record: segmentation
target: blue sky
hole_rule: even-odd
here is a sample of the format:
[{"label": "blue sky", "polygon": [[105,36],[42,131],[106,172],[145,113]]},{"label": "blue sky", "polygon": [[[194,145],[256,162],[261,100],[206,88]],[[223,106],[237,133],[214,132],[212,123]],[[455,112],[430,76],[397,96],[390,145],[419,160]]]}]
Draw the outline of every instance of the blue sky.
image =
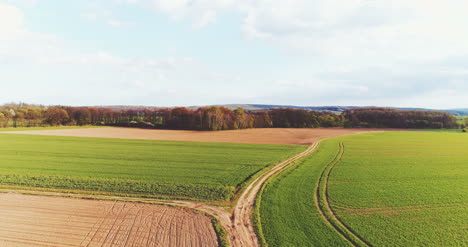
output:
[{"label": "blue sky", "polygon": [[329,0],[325,1],[301,0],[135,0],[70,1],[50,0],[0,0],[0,102],[22,102],[44,104],[89,105],[136,105],[179,106],[242,103],[308,105],[366,105],[412,107],[453,108],[468,107],[468,31],[467,2],[463,0],[438,1],[434,0]]}]

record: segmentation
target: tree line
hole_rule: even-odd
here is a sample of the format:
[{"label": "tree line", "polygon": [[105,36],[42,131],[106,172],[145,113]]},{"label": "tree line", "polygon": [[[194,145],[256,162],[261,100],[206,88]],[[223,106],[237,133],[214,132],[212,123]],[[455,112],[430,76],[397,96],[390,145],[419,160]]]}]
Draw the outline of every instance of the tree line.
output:
[{"label": "tree line", "polygon": [[449,113],[436,111],[423,111],[419,110],[411,111],[405,111],[387,108],[359,108],[357,109],[347,110],[342,113],[345,120],[344,127],[384,128],[394,128],[417,129],[453,129],[461,127],[457,122],[457,118]]},{"label": "tree line", "polygon": [[123,109],[106,107],[43,106],[20,104],[0,105],[0,127],[30,127],[66,125],[71,126],[94,125],[167,129],[192,130],[225,130],[255,128],[303,128],[336,127],[392,128],[458,128],[456,118],[448,113],[431,111],[404,111],[385,108],[363,108],[347,110],[341,114],[330,112],[314,111],[298,109],[284,108],[250,111],[239,108],[233,110],[225,107],[211,106],[194,109],[181,107],[173,108],[127,108]]}]

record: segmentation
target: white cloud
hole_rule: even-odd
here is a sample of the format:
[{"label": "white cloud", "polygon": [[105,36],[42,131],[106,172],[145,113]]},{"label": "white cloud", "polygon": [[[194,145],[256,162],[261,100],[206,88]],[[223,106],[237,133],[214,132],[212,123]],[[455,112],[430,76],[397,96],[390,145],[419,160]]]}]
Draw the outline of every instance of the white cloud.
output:
[{"label": "white cloud", "polygon": [[119,4],[135,4],[139,2],[139,0],[112,0],[114,3]]},{"label": "white cloud", "polygon": [[463,103],[466,102],[467,96],[466,92],[461,92],[457,90],[449,89],[437,89],[421,94],[414,95],[407,98],[402,99],[398,102],[395,102],[393,105],[397,104],[401,106],[413,106],[429,108],[442,109],[458,108],[467,106]]},{"label": "white cloud", "polygon": [[36,6],[38,2],[38,0],[8,0],[8,2],[13,4],[17,4],[24,7],[31,8]]},{"label": "white cloud", "polygon": [[468,54],[468,34],[462,30],[468,30],[468,20],[463,10],[468,8],[468,2],[457,0],[440,1],[434,0],[394,0],[390,1],[340,0],[323,1],[292,0],[288,1],[259,1],[258,5],[249,9],[243,23],[244,30],[250,37],[259,38],[283,45],[293,50],[324,56],[350,59],[367,63],[379,61],[417,60],[438,59],[459,54]]},{"label": "white cloud", "polygon": [[21,33],[22,29],[23,19],[24,19],[23,14],[20,9],[10,5],[0,3],[0,38],[10,38],[14,37],[20,33]]},{"label": "white cloud", "polygon": [[195,27],[202,27],[215,21],[221,13],[230,12],[240,13],[242,19],[240,24],[246,35],[253,38],[263,39],[299,53],[307,52],[311,54],[361,60],[365,63],[375,59],[390,60],[412,59],[416,60],[437,59],[462,53],[468,54],[467,44],[468,40],[468,20],[465,12],[468,7],[468,2],[464,0],[449,0],[445,1],[433,0],[329,0],[325,1],[295,0],[282,1],[278,0],[221,0],[217,1],[209,0],[147,0],[155,10],[164,13],[177,20],[190,19]]},{"label": "white cloud", "polygon": [[101,8],[99,7],[93,6],[91,10],[88,11],[81,14],[81,18],[88,21],[93,22],[101,21],[111,26],[116,27],[130,27],[134,25],[134,23],[121,20],[113,14],[111,10]]},{"label": "white cloud", "polygon": [[235,0],[219,0],[215,1],[211,0],[144,0],[144,4],[151,6],[155,10],[166,14],[175,20],[180,20],[187,19],[191,20],[194,27],[200,28],[216,21],[219,12],[229,12],[236,11],[238,7],[242,5],[241,0],[237,4]]},{"label": "white cloud", "polygon": [[96,13],[88,12],[90,13],[85,13],[81,14],[81,16],[82,18],[87,20],[90,21],[96,21],[98,18],[98,14]]}]

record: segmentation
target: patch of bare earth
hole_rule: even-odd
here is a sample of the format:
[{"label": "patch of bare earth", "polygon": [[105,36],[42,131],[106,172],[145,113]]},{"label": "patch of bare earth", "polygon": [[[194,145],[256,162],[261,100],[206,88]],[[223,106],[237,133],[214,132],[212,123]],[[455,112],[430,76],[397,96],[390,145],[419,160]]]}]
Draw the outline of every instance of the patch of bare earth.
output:
[{"label": "patch of bare earth", "polygon": [[251,129],[219,131],[194,131],[172,130],[156,130],[148,129],[126,128],[110,127],[108,128],[65,129],[47,130],[21,131],[5,132],[11,134],[25,134],[40,135],[63,136],[86,137],[108,138],[131,139],[157,140],[180,141],[211,142],[238,143],[271,144],[310,145],[319,140],[327,138],[366,131],[371,131],[371,129],[354,129],[332,128],[321,128],[311,129],[303,128],[299,129],[285,128]]},{"label": "patch of bare earth", "polygon": [[111,246],[217,246],[217,237],[212,225],[210,218],[202,214],[195,213],[188,209],[149,204],[64,198],[1,193],[0,198],[0,246]]}]

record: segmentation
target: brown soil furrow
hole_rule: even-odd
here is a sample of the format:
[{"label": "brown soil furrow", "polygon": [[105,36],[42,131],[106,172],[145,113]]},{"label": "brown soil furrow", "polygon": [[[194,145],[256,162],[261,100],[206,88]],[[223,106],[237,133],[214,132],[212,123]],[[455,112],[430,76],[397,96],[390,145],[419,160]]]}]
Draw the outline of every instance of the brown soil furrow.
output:
[{"label": "brown soil furrow", "polygon": [[[125,246],[122,244],[125,238],[125,234],[128,224],[131,220],[133,215],[132,215],[131,211],[134,209],[135,205],[133,203],[132,206],[127,209],[122,209],[118,214],[114,216],[116,220],[113,225],[114,227],[110,228],[112,232],[112,237],[109,242],[109,246]],[[120,222],[118,223],[116,225],[116,222]]]},{"label": "brown soil furrow", "polygon": [[[18,221],[5,220],[1,219],[4,225],[9,225],[6,228],[0,227],[0,231],[3,229],[12,229],[12,227],[19,227],[26,232],[33,229],[36,230],[39,228],[58,227],[62,227],[65,225],[59,223],[55,224],[49,224],[46,226],[36,222],[32,222],[24,220]],[[66,229],[61,229],[61,231],[56,230],[55,232],[58,234],[66,234],[70,236],[79,236],[81,240],[84,232],[90,228],[76,227],[70,226],[69,228],[68,225]]]},{"label": "brown soil furrow", "polygon": [[34,239],[18,237],[0,236],[0,239],[4,241],[20,242],[24,243],[28,243],[35,246],[64,246],[62,247],[68,246],[72,246],[76,247],[77,245],[66,243],[49,241],[45,241]]},{"label": "brown soil furrow", "polygon": [[[27,246],[117,246],[164,246],[161,241],[166,235],[170,234],[166,240],[177,244],[174,239],[180,239],[181,244],[194,242],[201,246],[216,246],[217,238],[212,226],[210,218],[193,212],[187,209],[157,205],[111,201],[85,200],[79,199],[5,193],[0,193],[0,205],[9,212],[14,214],[5,221],[0,219],[0,246],[22,247]],[[195,229],[205,229],[208,233],[201,243]],[[32,213],[21,217],[21,205],[27,205]],[[34,207],[45,208],[50,201],[53,206],[48,212],[41,209],[35,211]],[[88,212],[76,217],[77,209]],[[2,202],[7,202],[12,208],[5,208]],[[55,206],[60,212],[59,216],[54,215]],[[169,232],[169,225],[175,226],[174,231]],[[182,229],[187,223],[195,226]],[[161,224],[157,224],[161,218],[165,218]],[[12,201],[18,201],[16,206]],[[88,222],[87,228],[84,228],[86,222]],[[16,219],[21,223],[14,223]],[[15,208],[20,211],[15,213]],[[153,239],[156,235],[157,239]]]},{"label": "brown soil furrow", "polygon": [[[144,209],[140,208],[134,218],[132,223],[127,232],[127,237],[126,237],[124,246],[130,246],[129,244],[131,241],[131,237],[133,233],[134,235],[136,225],[137,223],[141,223],[141,221],[143,210]],[[138,220],[139,219],[141,220]]]},{"label": "brown soil furrow", "polygon": [[[124,206],[122,206],[115,214],[114,210],[113,212],[114,206],[111,211],[111,216],[112,218],[110,219],[111,223],[110,227],[108,227],[108,229],[107,234],[106,234],[102,243],[102,246],[106,246],[106,242],[107,243],[110,236],[113,237],[117,235],[113,234],[115,230],[116,224],[119,220],[121,217],[121,215],[124,210]],[[106,219],[109,219],[111,217],[106,217]],[[111,246],[110,242],[107,246]]]},{"label": "brown soil furrow", "polygon": [[[190,225],[188,225],[192,231],[191,230],[191,234],[195,234],[195,236],[188,236],[188,238],[187,238],[184,246],[199,246],[203,241],[203,239],[206,239],[206,235],[207,231],[204,231],[206,229],[200,229],[201,230],[200,232],[198,228],[197,230],[195,219],[191,219],[190,221]],[[189,239],[193,239],[191,238],[196,239],[196,242],[192,243],[186,241]]]},{"label": "brown soil furrow", "polygon": [[151,223],[154,219],[155,214],[154,214],[153,210],[150,215],[149,213],[149,217],[147,217],[145,222],[144,223],[147,229],[149,229],[150,230],[146,231],[145,236],[144,235],[140,242],[142,244],[139,246],[150,246],[150,239],[152,231]]},{"label": "brown soil furrow", "polygon": [[[153,229],[156,228],[158,228],[163,217],[159,217],[155,218],[153,215],[153,219],[152,217],[150,228],[148,240],[146,246],[153,246],[157,246],[157,242],[156,240],[158,236],[158,232],[156,232],[153,234],[151,234]],[[167,208],[165,208],[163,214],[161,215],[166,215],[165,212]],[[151,245],[150,244],[151,242]]]},{"label": "brown soil furrow", "polygon": [[[95,223],[81,243],[80,246],[84,246],[84,243],[91,234],[92,231],[93,233],[94,227],[95,229],[97,225],[102,225],[104,221],[105,217],[111,212],[117,203],[117,201],[114,202],[114,203],[105,214],[106,216],[104,217]],[[88,243],[87,246],[89,243],[88,241]]]},{"label": "brown soil furrow", "polygon": [[166,237],[168,237],[167,229],[168,223],[169,222],[170,222],[172,217],[170,214],[166,214],[162,216],[158,222],[157,225],[158,228],[161,229],[158,233],[155,233],[155,235],[154,242],[155,246],[162,246],[167,245],[166,241],[167,243]]},{"label": "brown soil furrow", "polygon": [[173,224],[175,216],[173,215],[171,215],[170,219],[167,223],[167,226],[169,226],[165,228],[168,234],[164,235],[166,236],[165,246],[176,246],[173,242],[173,240],[172,235],[173,237],[174,224]]},{"label": "brown soil furrow", "polygon": [[114,213],[115,207],[113,206],[108,214],[104,215],[100,224],[97,225],[97,227],[86,246],[88,247],[91,245],[95,245],[100,242],[101,237],[98,236],[102,233],[102,229],[106,229],[110,232],[112,231],[115,224],[115,221],[110,228],[105,225],[106,221],[111,220],[112,222],[113,216],[115,220],[119,219],[119,215],[123,212],[128,205],[124,204],[125,205],[119,205],[118,208],[120,209],[117,209],[119,213],[116,216]]},{"label": "brown soil furrow", "polygon": [[[2,236],[0,236],[0,246],[16,246],[14,247],[24,246],[28,247],[33,246],[53,247],[72,246],[76,246],[74,245],[64,245],[59,243],[55,243],[38,241],[32,239],[20,238],[13,238]],[[5,244],[2,243],[7,243]]]},{"label": "brown soil furrow", "polygon": [[143,240],[146,239],[145,237],[148,232],[148,226],[147,221],[148,223],[148,218],[152,217],[153,213],[151,211],[145,210],[143,207],[142,211],[142,215],[141,213],[139,224],[137,224],[134,228],[135,235],[134,236],[130,242],[131,242],[130,246],[144,246],[143,244]]},{"label": "brown soil furrow", "polygon": [[[33,238],[33,239],[46,234],[50,237],[60,237],[60,238],[68,241],[69,242],[76,242],[82,239],[83,238],[77,237],[70,237],[68,232],[64,232],[46,231],[41,231],[41,233],[38,233],[32,232],[32,229],[18,230],[10,230],[18,227],[13,225],[12,226],[8,228],[4,228],[0,229],[0,236],[19,235],[27,235]],[[57,235],[52,235],[55,234]]]}]

